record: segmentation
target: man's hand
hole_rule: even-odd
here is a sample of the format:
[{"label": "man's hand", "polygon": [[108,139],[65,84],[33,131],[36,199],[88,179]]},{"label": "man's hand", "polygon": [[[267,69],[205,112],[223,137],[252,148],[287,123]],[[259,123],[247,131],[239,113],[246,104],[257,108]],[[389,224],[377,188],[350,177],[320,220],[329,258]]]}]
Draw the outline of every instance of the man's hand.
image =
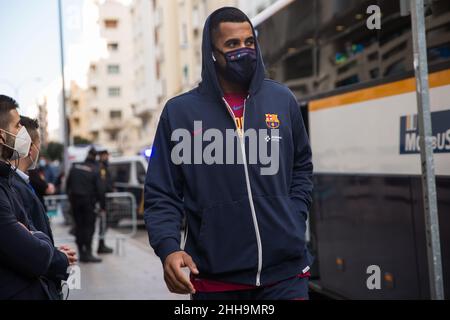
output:
[{"label": "man's hand", "polygon": [[59,247],[58,250],[64,253],[67,257],[70,265],[74,265],[77,261],[77,257],[76,253],[71,247],[66,245],[63,245]]},{"label": "man's hand", "polygon": [[180,294],[195,294],[195,289],[190,281],[183,272],[182,268],[188,267],[193,274],[198,274],[199,272],[191,256],[183,251],[177,251],[167,256],[164,262],[164,279],[168,288],[170,292]]},{"label": "man's hand", "polygon": [[53,195],[55,192],[55,187],[52,183],[48,183],[48,186],[45,192],[48,195]]}]

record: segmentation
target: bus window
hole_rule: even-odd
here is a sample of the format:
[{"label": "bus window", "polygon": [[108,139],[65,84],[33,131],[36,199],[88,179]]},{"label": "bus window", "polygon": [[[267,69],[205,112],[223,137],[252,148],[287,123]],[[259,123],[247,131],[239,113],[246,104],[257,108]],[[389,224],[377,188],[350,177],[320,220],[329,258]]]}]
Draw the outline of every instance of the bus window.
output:
[{"label": "bus window", "polygon": [[427,24],[427,44],[428,50],[427,54],[428,60],[429,67],[442,63],[448,63],[450,59],[450,1],[433,1],[431,4],[431,15],[426,16]]},{"label": "bus window", "polygon": [[430,48],[428,52],[429,64],[431,64],[450,60],[450,43],[447,43],[442,45],[431,48]]},{"label": "bus window", "polygon": [[145,183],[146,175],[146,171],[144,167],[141,162],[136,162],[136,171],[137,177],[139,184],[143,184]]},{"label": "bus window", "polygon": [[297,53],[296,53],[289,57],[285,59],[284,64],[284,76],[286,81],[294,79],[305,78],[313,76],[314,72],[313,67],[313,52],[311,48]]},{"label": "bus window", "polygon": [[125,183],[129,183],[131,168],[131,163],[111,163],[109,168],[110,170],[111,176],[114,182]]},{"label": "bus window", "polygon": [[308,104],[305,102],[301,102],[300,105],[300,109],[303,120],[305,127],[306,131],[309,137],[309,121]]}]

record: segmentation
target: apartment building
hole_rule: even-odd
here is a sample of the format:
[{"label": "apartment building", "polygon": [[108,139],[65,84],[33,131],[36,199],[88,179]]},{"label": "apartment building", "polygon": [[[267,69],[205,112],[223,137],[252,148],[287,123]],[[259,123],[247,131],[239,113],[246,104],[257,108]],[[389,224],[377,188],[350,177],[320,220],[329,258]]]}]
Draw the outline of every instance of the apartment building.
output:
[{"label": "apartment building", "polygon": [[[196,86],[201,78],[201,68],[202,62],[201,47],[204,23],[209,14],[218,8],[224,6],[237,6],[237,0],[147,0],[147,10],[143,11],[149,13],[138,19],[137,24],[153,25],[153,41],[154,54],[146,54],[145,50],[135,53],[139,56],[145,56],[145,60],[154,58],[154,78],[147,74],[147,83],[153,83],[153,92],[144,92],[156,99],[156,109],[145,107],[151,109],[151,121],[145,121],[145,125],[141,130],[146,133],[145,140],[151,145],[156,129],[160,114],[167,100]],[[137,8],[145,0],[135,0],[134,4]],[[145,23],[139,19],[147,19],[152,21]],[[145,39],[151,39],[148,35]],[[149,48],[147,52],[152,52]]]},{"label": "apartment building", "polygon": [[87,94],[86,90],[80,87],[76,82],[72,81],[70,85],[70,94],[67,98],[67,109],[69,116],[69,140],[71,144],[75,144],[81,140],[88,140],[88,141],[92,139],[88,126],[89,122],[86,95]]},{"label": "apartment building", "polygon": [[100,34],[106,41],[108,53],[106,58],[91,62],[88,73],[88,90],[86,98],[88,105],[88,130],[93,141],[108,148],[111,152],[123,154],[136,154],[137,148],[131,141],[137,141],[139,137],[138,133],[141,122],[135,115],[135,109],[136,94],[134,82],[133,54],[134,50],[133,45],[131,17],[130,7],[114,0],[107,0],[99,4],[99,20]]}]

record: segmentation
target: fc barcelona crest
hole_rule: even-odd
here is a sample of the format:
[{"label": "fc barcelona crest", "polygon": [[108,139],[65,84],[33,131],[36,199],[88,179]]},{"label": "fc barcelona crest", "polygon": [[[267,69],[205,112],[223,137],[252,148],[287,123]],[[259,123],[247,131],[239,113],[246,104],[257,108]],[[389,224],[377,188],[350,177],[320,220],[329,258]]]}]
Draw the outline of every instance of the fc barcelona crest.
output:
[{"label": "fc barcelona crest", "polygon": [[267,127],[271,129],[275,129],[279,127],[280,126],[280,122],[277,114],[265,114],[266,118],[266,123]]}]

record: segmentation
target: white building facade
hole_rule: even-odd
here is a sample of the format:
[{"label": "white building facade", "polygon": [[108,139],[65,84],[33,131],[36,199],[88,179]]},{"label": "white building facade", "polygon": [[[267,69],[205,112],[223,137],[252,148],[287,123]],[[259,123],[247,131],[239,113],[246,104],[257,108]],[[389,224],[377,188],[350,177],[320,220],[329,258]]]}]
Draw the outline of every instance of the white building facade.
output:
[{"label": "white building facade", "polygon": [[130,7],[114,0],[107,0],[99,5],[99,20],[100,34],[106,41],[108,53],[107,57],[91,63],[88,75],[88,89],[87,98],[89,117],[89,129],[93,141],[108,148],[111,152],[126,155],[135,154],[140,146],[130,142],[138,140],[141,123],[140,119],[135,116],[136,96],[134,77],[135,72],[133,59],[134,47]]}]

